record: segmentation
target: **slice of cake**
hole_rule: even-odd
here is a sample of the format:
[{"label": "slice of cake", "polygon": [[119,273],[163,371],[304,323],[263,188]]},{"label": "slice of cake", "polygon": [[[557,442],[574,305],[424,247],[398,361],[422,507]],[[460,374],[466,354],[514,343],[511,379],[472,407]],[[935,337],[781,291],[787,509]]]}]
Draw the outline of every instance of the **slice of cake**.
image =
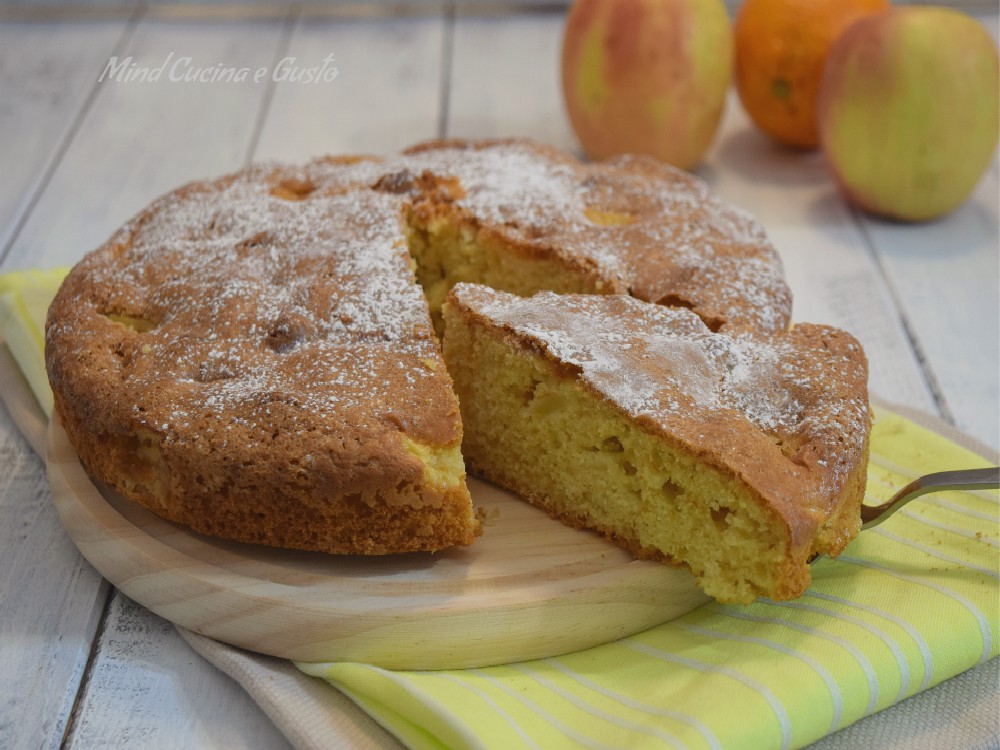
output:
[{"label": "slice of cake", "polygon": [[445,303],[445,359],[459,395],[464,425],[463,451],[469,468],[510,489],[570,525],[597,530],[641,557],[667,560],[689,566],[705,592],[723,601],[748,602],[761,595],[782,600],[801,595],[810,582],[809,560],[816,554],[837,555],[859,530],[870,426],[866,360],[858,341],[843,331],[807,323],[773,336],[716,333],[689,310],[649,304],[630,297],[539,294],[525,299],[477,285],[459,284]]}]

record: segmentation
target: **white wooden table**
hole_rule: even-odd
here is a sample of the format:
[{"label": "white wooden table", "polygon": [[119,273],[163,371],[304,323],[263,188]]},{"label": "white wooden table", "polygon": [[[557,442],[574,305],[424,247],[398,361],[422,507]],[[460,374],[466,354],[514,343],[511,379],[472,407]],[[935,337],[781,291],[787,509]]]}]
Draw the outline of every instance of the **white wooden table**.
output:
[{"label": "white wooden table", "polygon": [[[194,178],[213,176],[260,158],[302,159],[327,152],[387,152],[429,137],[526,135],[575,149],[557,86],[562,9],[484,11],[426,5],[410,15],[256,9],[247,19],[226,8],[206,14],[157,5],[120,12],[36,18],[0,9],[0,270],[73,263],[156,195]],[[891,224],[861,216],[841,202],[820,156],[783,151],[753,130],[734,98],[716,142],[700,172],[724,198],[757,214],[782,254],[795,299],[795,319],[838,324],[859,336],[871,361],[871,390],[881,398],[939,414],[994,448],[1000,446],[998,207],[1000,171],[995,160],[970,202],[939,222],[917,226]],[[168,624],[112,590],[81,557],[62,530],[51,505],[43,464],[0,409],[0,747],[180,747],[281,748],[288,744],[240,688],[191,651]],[[224,65],[273,68],[286,56],[312,66],[333,54],[339,73],[330,83],[121,83],[97,80],[112,56],[154,66],[168,57],[191,57],[193,67]],[[997,37],[997,7],[979,3],[978,14]]]}]

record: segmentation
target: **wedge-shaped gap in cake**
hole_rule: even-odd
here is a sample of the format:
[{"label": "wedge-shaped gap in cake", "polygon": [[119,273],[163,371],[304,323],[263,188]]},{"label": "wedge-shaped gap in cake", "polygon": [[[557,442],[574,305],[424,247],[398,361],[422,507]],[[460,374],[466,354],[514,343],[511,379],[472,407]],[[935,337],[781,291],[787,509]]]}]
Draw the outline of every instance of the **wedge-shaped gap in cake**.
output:
[{"label": "wedge-shaped gap in cake", "polygon": [[[441,311],[445,299],[452,286],[462,282],[476,283],[522,296],[529,296],[544,290],[560,293],[601,293],[604,282],[584,268],[575,266],[558,258],[544,258],[486,230],[476,222],[464,216],[445,200],[445,208],[431,213],[415,202],[407,216],[407,243],[416,279],[423,290],[438,337],[444,334]],[[544,235],[544,227],[510,223],[508,229],[521,235],[529,242]]]}]

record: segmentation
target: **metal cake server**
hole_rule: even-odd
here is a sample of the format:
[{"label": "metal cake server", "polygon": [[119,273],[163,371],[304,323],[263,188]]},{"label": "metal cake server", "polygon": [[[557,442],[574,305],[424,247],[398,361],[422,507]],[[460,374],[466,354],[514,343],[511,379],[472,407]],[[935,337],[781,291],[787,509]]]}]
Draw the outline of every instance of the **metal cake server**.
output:
[{"label": "metal cake server", "polygon": [[1000,467],[946,471],[929,474],[919,477],[900,490],[888,501],[876,506],[861,506],[862,529],[868,529],[881,523],[912,500],[928,493],[949,490],[979,490],[1000,488]]}]

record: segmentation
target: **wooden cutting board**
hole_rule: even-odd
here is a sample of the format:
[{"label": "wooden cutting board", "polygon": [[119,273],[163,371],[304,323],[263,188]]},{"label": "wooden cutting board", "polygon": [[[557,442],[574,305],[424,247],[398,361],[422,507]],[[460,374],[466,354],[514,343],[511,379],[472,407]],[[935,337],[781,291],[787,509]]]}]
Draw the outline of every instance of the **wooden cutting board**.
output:
[{"label": "wooden cutting board", "polygon": [[301,661],[355,660],[397,669],[436,669],[474,667],[553,656],[608,642],[678,617],[707,601],[685,569],[639,560],[594,534],[571,529],[511,495],[484,482],[469,480],[473,498],[492,520],[474,546],[460,550],[379,557],[341,556],[280,550],[210,538],[164,520],[91,481],[56,418],[49,428],[48,469],[55,504],[67,531],[88,561],[125,594],[168,620],[199,633],[248,650]]}]

